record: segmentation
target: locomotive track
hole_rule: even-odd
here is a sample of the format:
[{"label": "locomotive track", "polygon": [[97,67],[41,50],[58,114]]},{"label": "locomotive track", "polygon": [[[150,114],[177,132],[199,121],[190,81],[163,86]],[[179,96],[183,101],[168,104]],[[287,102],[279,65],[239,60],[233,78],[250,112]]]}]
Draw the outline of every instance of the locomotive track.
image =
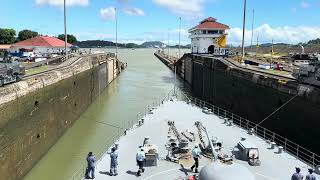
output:
[{"label": "locomotive track", "polygon": [[[84,58],[92,56],[106,55],[107,58],[113,55],[111,54],[113,53],[109,53],[107,54],[101,54],[87,55],[79,57],[77,57],[77,59],[70,63],[71,62],[66,61],[63,63],[67,63],[66,64],[62,66],[58,66],[54,68],[44,71],[30,75],[27,75],[23,76],[21,80],[25,80],[33,78],[38,76],[43,75],[47,73],[54,72],[52,71],[62,70],[69,67],[74,65],[78,63],[82,58]],[[69,60],[72,58],[68,59]]]},{"label": "locomotive track", "polygon": [[22,80],[25,80],[33,78],[38,76],[43,75],[47,73],[49,73],[57,70],[61,70],[71,66],[79,62],[83,57],[79,57],[79,58],[70,64],[60,67],[57,67],[44,71],[30,75],[26,75],[22,77]]}]

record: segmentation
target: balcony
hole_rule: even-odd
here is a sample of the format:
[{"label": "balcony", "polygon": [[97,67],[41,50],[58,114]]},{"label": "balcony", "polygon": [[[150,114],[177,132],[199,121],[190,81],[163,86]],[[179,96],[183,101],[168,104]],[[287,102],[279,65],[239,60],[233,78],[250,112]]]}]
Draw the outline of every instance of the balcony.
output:
[{"label": "balcony", "polygon": [[215,38],[220,37],[224,35],[229,35],[226,33],[222,33],[224,34],[191,34],[190,33],[189,38]]}]

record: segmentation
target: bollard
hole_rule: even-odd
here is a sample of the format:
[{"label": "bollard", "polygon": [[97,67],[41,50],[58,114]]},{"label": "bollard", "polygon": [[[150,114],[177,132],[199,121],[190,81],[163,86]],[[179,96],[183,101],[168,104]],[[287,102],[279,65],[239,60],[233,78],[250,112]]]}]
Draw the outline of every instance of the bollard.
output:
[{"label": "bollard", "polygon": [[282,153],[284,148],[281,146],[279,146],[278,149],[278,154],[281,154]]},{"label": "bollard", "polygon": [[228,118],[224,118],[224,124],[227,124],[228,122]]},{"label": "bollard", "polygon": [[249,129],[248,134],[253,135],[255,131],[254,128],[250,128],[252,129]]},{"label": "bollard", "polygon": [[141,121],[142,124],[144,124],[144,118],[142,118]]},{"label": "bollard", "polygon": [[275,149],[276,145],[276,143],[275,142],[271,142],[271,148],[269,149]]}]

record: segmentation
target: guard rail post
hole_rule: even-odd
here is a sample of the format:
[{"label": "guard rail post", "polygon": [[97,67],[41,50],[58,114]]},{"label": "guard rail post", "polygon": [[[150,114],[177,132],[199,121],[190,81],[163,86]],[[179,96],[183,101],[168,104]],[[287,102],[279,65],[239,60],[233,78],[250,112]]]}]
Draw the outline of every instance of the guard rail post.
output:
[{"label": "guard rail post", "polygon": [[286,137],[285,139],[284,150],[287,151],[287,143],[288,139]]}]

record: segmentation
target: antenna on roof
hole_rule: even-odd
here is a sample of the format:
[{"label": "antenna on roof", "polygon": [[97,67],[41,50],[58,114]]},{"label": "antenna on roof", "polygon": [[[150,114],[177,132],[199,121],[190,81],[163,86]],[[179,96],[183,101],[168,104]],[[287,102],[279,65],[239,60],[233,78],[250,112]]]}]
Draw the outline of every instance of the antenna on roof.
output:
[{"label": "antenna on roof", "polygon": [[241,60],[243,61],[244,60],[245,52],[244,42],[245,34],[246,19],[246,0],[244,0],[244,9],[243,24],[243,29],[242,44],[242,56]]},{"label": "antenna on roof", "polygon": [[64,27],[65,41],[65,60],[67,60],[67,23],[66,20],[67,22],[66,15],[66,0],[64,0]]}]

